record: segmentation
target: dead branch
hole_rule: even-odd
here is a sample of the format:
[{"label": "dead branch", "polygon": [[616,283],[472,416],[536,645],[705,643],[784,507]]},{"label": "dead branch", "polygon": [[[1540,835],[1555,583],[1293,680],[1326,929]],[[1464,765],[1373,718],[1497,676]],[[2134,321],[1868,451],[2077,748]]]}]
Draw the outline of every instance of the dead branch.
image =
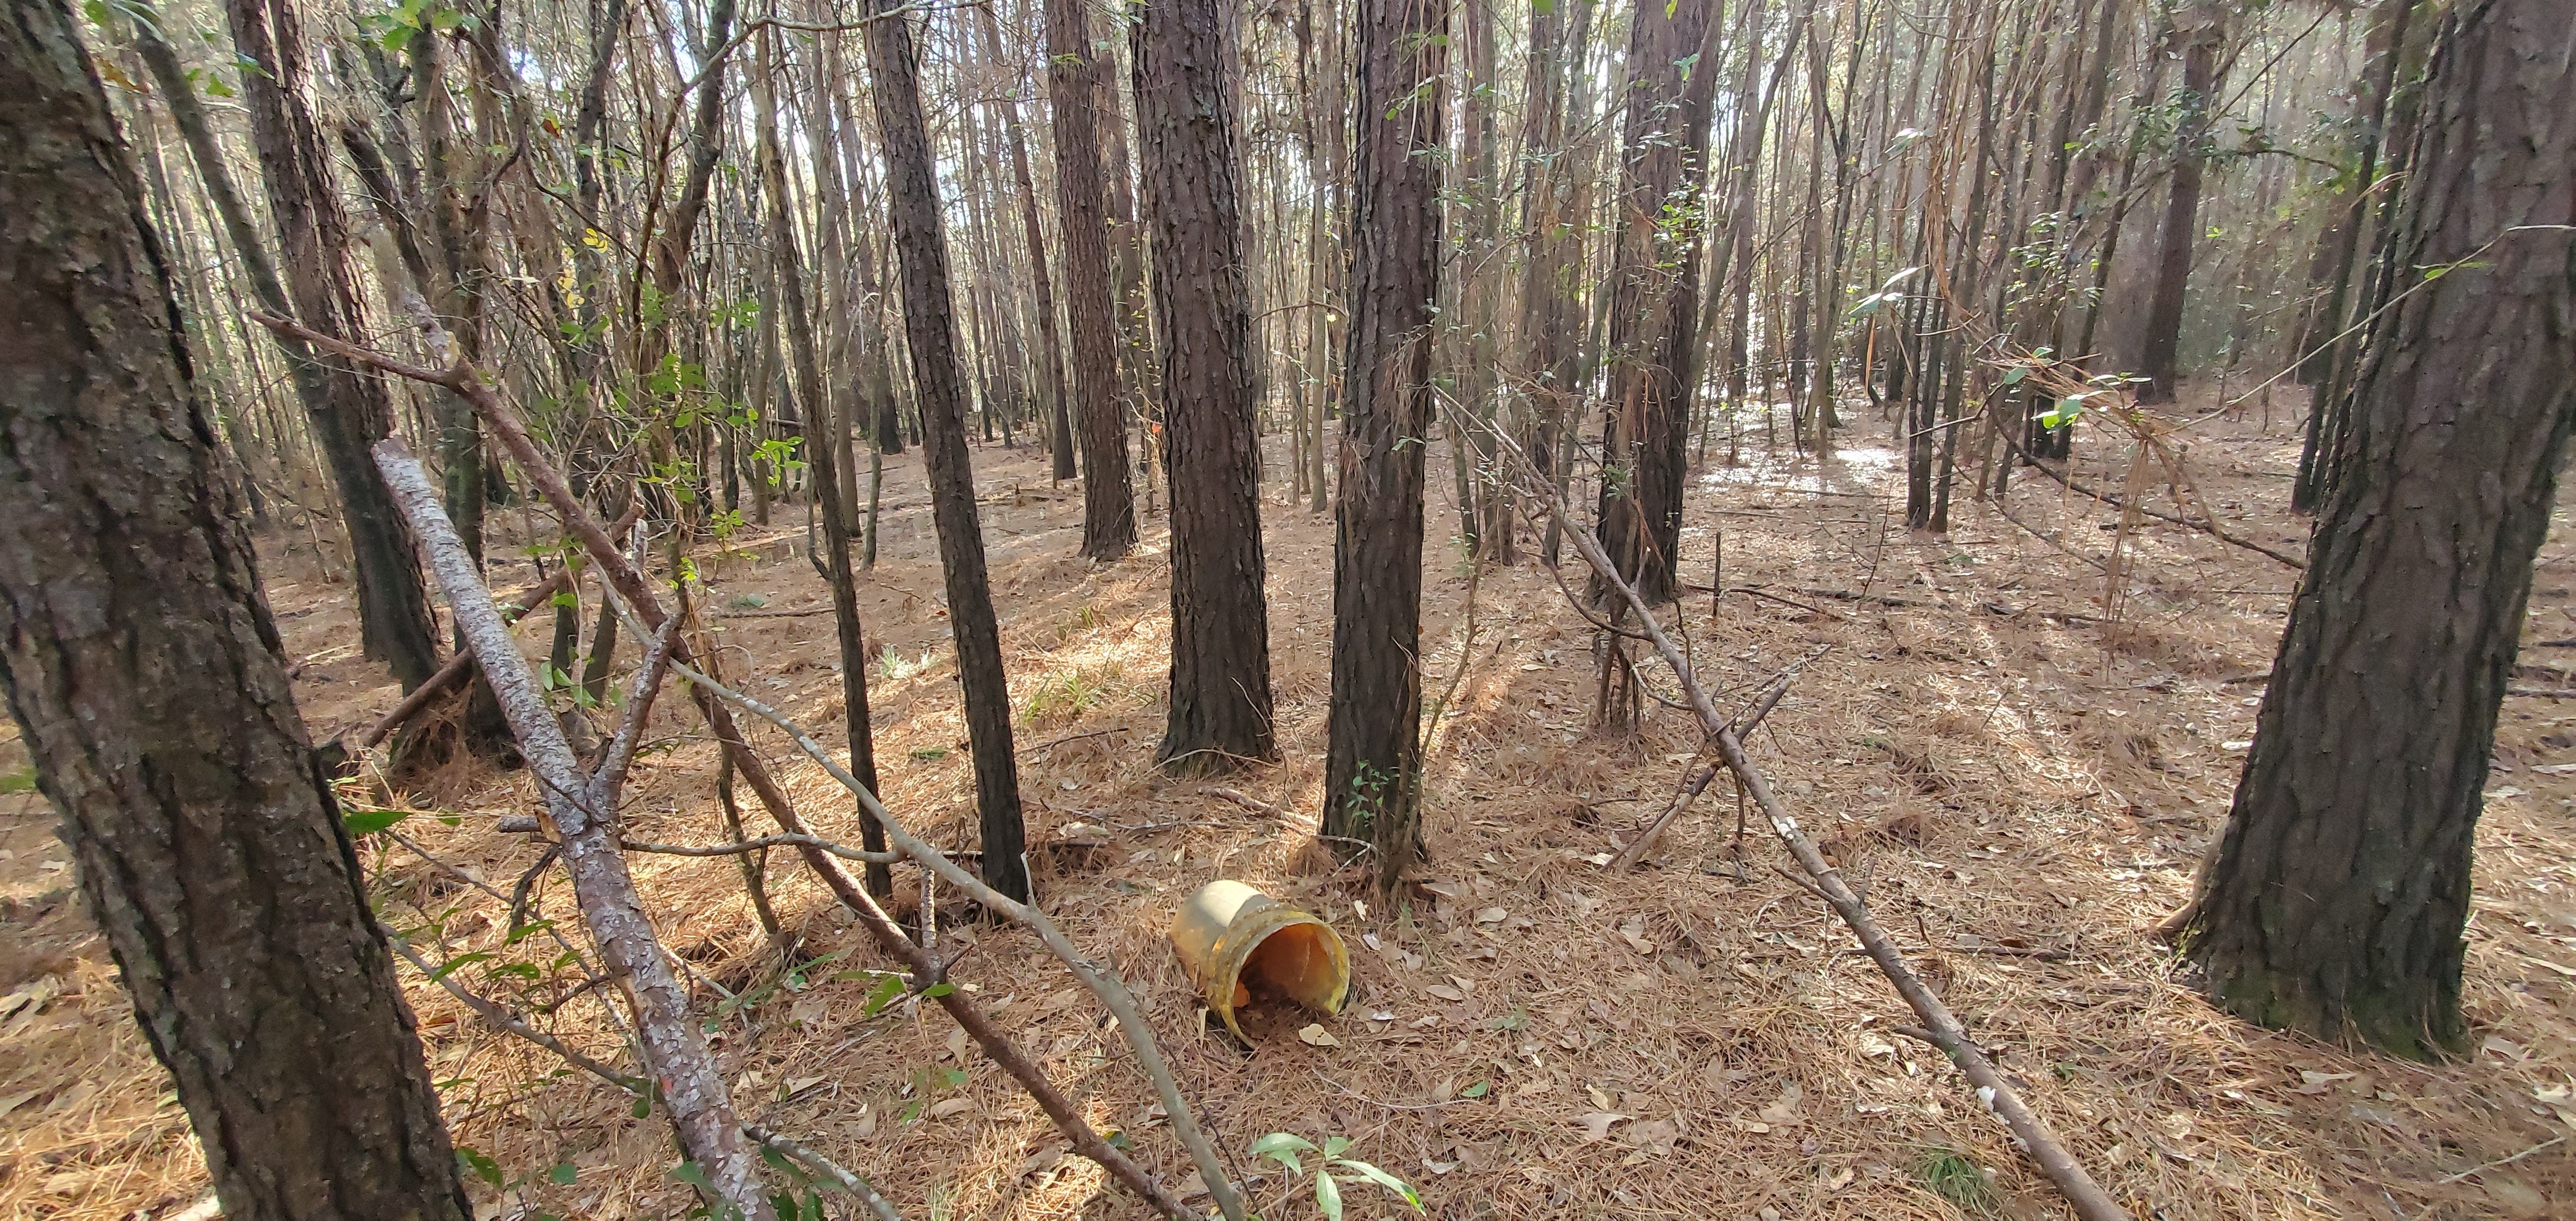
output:
[{"label": "dead branch", "polygon": [[[351,359],[391,373],[455,389],[493,433],[604,574],[604,591],[621,615],[640,620],[643,635],[657,631],[667,616],[642,574],[576,498],[559,470],[539,451],[516,413],[503,404],[469,362],[460,357],[445,371],[415,368],[347,344],[333,349]],[[1175,1221],[1197,1218],[1140,1166],[1103,1140],[1036,1064],[959,991],[938,997],[940,1005],[1024,1088],[1081,1153]],[[694,679],[690,695],[710,729],[767,812],[788,834],[812,834],[758,754],[751,749],[725,703],[712,695],[703,674],[685,664],[690,654],[688,639],[674,640],[672,664]],[[914,943],[833,857],[817,846],[798,845],[799,856],[845,905],[858,914],[886,951],[909,962],[923,978],[934,978],[938,965],[927,949]],[[1165,1099],[1176,1130],[1198,1139],[1192,1151],[1221,1206],[1236,1198],[1177,1092]],[[288,334],[311,333],[286,320],[253,314],[263,325]],[[883,822],[892,823],[870,796],[869,803]],[[1227,1211],[1231,1221],[1241,1218],[1239,1202]]]},{"label": "dead branch", "polygon": [[2267,546],[2229,534],[2213,520],[2199,521],[2153,509],[2110,493],[2084,486],[2040,460],[2033,458],[2011,437],[2009,429],[1998,429],[1995,434],[2030,466],[2071,491],[2108,505],[2202,532],[2229,544],[2261,554],[2295,570],[2305,570],[2303,561]]},{"label": "dead branch", "polygon": [[1907,966],[1896,946],[1771,790],[1762,771],[1750,760],[1727,720],[1716,709],[1688,662],[1655,620],[1633,586],[1623,578],[1590,531],[1582,527],[1512,438],[1498,430],[1489,430],[1500,451],[1511,455],[1522,478],[1521,494],[1555,517],[1604,587],[1622,596],[1639,617],[1655,648],[1681,684],[1729,770],[1734,772],[1810,880],[1811,885],[1847,924],[1898,992],[1925,1024],[1928,1036],[1973,1083],[1978,1100],[2006,1123],[2018,1145],[2052,1181],[2085,1221],[2130,1221],[2130,1215],[2106,1194],[1968,1037],[1962,1024]]},{"label": "dead branch", "polygon": [[633,1094],[641,1095],[649,1084],[643,1079],[624,1074],[577,1050],[547,1032],[536,1029],[507,1008],[460,985],[422,955],[399,933],[379,922],[379,930],[396,952],[424,975],[495,1028],[550,1051],[572,1065]]},{"label": "dead branch", "polygon": [[[400,956],[497,1029],[552,1052],[570,1064],[635,1097],[646,1096],[649,1082],[621,1073],[531,1025],[504,1006],[463,987],[431,963],[390,927],[379,924],[379,929]],[[901,1221],[900,1216],[864,1178],[836,1164],[804,1145],[758,1124],[740,1124],[743,1134],[825,1178],[861,1200],[882,1221]]]},{"label": "dead branch", "polygon": [[745,1134],[789,1159],[820,1175],[859,1199],[881,1221],[901,1221],[894,1207],[864,1179],[832,1162],[801,1143],[756,1124],[746,1123],[742,1126]]},{"label": "dead branch", "polygon": [[613,840],[608,819],[585,807],[580,795],[606,791],[585,784],[562,730],[536,688],[523,657],[419,464],[399,439],[390,437],[373,446],[375,461],[452,608],[458,629],[473,651],[545,794],[580,910],[607,963],[622,976],[633,1003],[640,1045],[683,1148],[705,1171],[713,1194],[751,1221],[774,1221],[774,1212],[759,1177],[758,1164],[744,1143],[725,1082],[714,1063]]},{"label": "dead branch", "polygon": [[[1704,765],[1680,787],[1667,809],[1642,831],[1638,839],[1624,849],[1612,866],[1612,872],[1623,872],[1635,868],[1668,826],[1701,794],[1717,773],[1719,764]],[[1740,714],[1731,727],[1739,739],[1759,726],[1786,693],[1797,670],[1823,651],[1800,659],[1775,677],[1757,703],[1747,712]]]},{"label": "dead branch", "polygon": [[[697,687],[778,727],[849,792],[884,829],[890,842],[936,876],[959,888],[988,910],[1008,917],[1030,929],[1111,1012],[1143,1071],[1155,1087],[1176,1136],[1192,1156],[1211,1194],[1231,1221],[1242,1218],[1242,1205],[1211,1145],[1198,1126],[1148,1025],[1121,981],[1081,953],[1041,909],[1007,898],[908,830],[818,742],[783,713],[676,661],[673,668]],[[1161,1206],[1166,1194],[1158,1189],[1144,1194]],[[1102,1152],[1118,1156],[1101,1141]]]}]

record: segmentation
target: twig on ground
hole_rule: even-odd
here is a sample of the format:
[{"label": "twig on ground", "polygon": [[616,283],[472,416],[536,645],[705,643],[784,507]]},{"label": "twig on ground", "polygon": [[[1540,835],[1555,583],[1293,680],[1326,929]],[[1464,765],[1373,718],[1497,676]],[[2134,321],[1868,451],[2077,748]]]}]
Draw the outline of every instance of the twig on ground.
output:
[{"label": "twig on ground", "polygon": [[2205,533],[2226,543],[2261,554],[2293,569],[2305,570],[2304,562],[2265,545],[2234,536],[2212,521],[2197,521],[2179,515],[2167,513],[2125,500],[2118,494],[2105,492],[2084,486],[2040,460],[2034,459],[2011,437],[2009,429],[1999,429],[1994,433],[2028,465],[2070,490],[2116,508],[2135,511],[2143,515]]},{"label": "twig on ground", "polygon": [[2436,1186],[2444,1186],[2459,1182],[2489,1170],[2508,1165],[2560,1144],[2569,1139],[2569,1134],[2564,1133],[2504,1158],[2483,1164],[2436,1181]]},{"label": "twig on ground", "polygon": [[1041,744],[1033,749],[1032,753],[1045,750],[1075,741],[1131,731],[1126,726],[1117,726],[1104,729],[1068,735]]},{"label": "twig on ground", "polygon": [[1233,788],[1214,786],[1204,786],[1197,791],[1201,794],[1222,799],[1257,813],[1284,821],[1294,822],[1299,821],[1296,815],[1286,809],[1261,801]]},{"label": "twig on ground", "polygon": [[[1666,810],[1642,831],[1638,839],[1625,848],[1612,866],[1612,873],[1623,872],[1635,868],[1668,826],[1701,794],[1720,769],[1720,764],[1710,763],[1703,766],[1683,783]],[[1757,728],[1785,695],[1796,671],[1824,651],[1820,650],[1795,662],[1775,676],[1764,693],[1750,710],[1739,714],[1734,728],[1739,738]]]}]

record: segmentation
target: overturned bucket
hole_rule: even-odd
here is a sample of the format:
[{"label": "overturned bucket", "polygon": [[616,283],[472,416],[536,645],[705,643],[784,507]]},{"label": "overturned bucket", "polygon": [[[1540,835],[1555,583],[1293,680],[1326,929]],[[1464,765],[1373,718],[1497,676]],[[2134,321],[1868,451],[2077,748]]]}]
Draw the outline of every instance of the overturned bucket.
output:
[{"label": "overturned bucket", "polygon": [[1244,1037],[1236,1011],[1255,997],[1282,997],[1326,1016],[1337,1014],[1348,998],[1350,970],[1348,952],[1338,934],[1316,916],[1281,904],[1245,883],[1220,879],[1199,889],[1182,901],[1169,933],[1181,961],[1209,1007],[1239,1039]]}]

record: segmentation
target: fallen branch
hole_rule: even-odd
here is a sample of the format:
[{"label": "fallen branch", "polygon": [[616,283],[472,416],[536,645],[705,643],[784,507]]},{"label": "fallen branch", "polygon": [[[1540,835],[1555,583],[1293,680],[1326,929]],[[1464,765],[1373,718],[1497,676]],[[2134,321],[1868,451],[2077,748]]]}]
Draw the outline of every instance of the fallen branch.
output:
[{"label": "fallen branch", "polygon": [[1526,484],[1517,490],[1553,515],[1604,586],[1626,599],[1655,648],[1681,684],[1728,769],[1734,772],[1820,895],[1848,925],[1891,984],[1924,1023],[1927,1035],[1973,1083],[1978,1100],[2002,1119],[2017,1142],[2086,1221],[2130,1221],[2130,1214],[2113,1201],[2073,1158],[1967,1034],[1961,1023],[1906,965],[1897,947],[1784,807],[1695,676],[1687,659],[1665,634],[1632,584],[1623,578],[1590,531],[1582,527],[1513,439],[1498,430],[1489,430],[1499,450],[1512,455]]},{"label": "fallen branch", "polygon": [[[497,437],[528,479],[601,569],[610,604],[650,635],[668,618],[641,572],[573,495],[561,473],[536,447],[520,418],[500,401],[470,362],[460,355],[443,370],[413,366],[316,334],[289,321],[252,311],[248,315],[275,332],[319,338],[327,349],[371,368],[455,390]],[[1106,1142],[1048,1079],[962,992],[949,992],[937,1000],[999,1066],[1015,1078],[1080,1152],[1174,1221],[1198,1221],[1194,1214],[1132,1160]],[[691,652],[685,637],[672,640],[670,664],[692,682],[691,698],[741,776],[782,830],[799,836],[812,833],[744,735],[716,691],[746,701],[687,664]],[[1244,1221],[1241,1203],[1129,1002],[1121,1026],[1156,1080],[1173,1127],[1229,1221]],[[799,844],[799,855],[890,953],[911,963],[919,977],[934,978],[939,965],[926,948],[912,941],[828,851]],[[879,802],[806,737],[799,740],[847,785],[861,793],[861,802],[915,859],[929,858],[960,874],[953,863],[899,827]],[[1094,968],[1055,933],[1048,945],[1082,977]],[[769,1216],[765,1198],[756,1217]],[[968,889],[985,890],[978,879]]]},{"label": "fallen branch", "polygon": [[[541,787],[584,921],[610,967],[620,974],[632,1001],[640,1047],[684,1152],[703,1167],[711,1194],[750,1221],[774,1221],[774,1212],[733,1111],[728,1089],[701,1035],[610,832],[610,821],[593,801],[616,775],[607,765],[586,783],[559,726],[538,691],[513,638],[420,466],[400,440],[390,437],[373,446],[375,461],[452,608],[458,630],[472,649]],[[632,720],[640,722],[650,691],[637,700]]]},{"label": "fallen branch", "polygon": [[[676,661],[673,667],[693,685],[776,726],[856,798],[867,813],[878,821],[896,848],[985,907],[1031,929],[1054,955],[1109,1009],[1149,1081],[1154,1085],[1176,1136],[1192,1156],[1210,1193],[1231,1221],[1242,1217],[1242,1206],[1208,1140],[1198,1127],[1145,1019],[1120,981],[1080,952],[1040,908],[1008,898],[910,832],[818,742],[784,714]],[[1116,1173],[1120,1169],[1111,1159],[1136,1168],[1069,1112],[1057,1121],[1079,1145],[1086,1134],[1104,1156],[1085,1153]],[[1170,1196],[1136,1170],[1143,1195],[1163,1209]],[[927,951],[909,939],[921,969],[928,970]],[[1181,1217],[1193,1216],[1174,1201],[1166,1211]],[[1007,1042],[977,1013],[996,1041]]]},{"label": "fallen branch", "polygon": [[[471,649],[459,649],[432,676],[405,696],[399,703],[370,726],[356,741],[361,749],[374,747],[441,696],[460,685],[476,668]],[[504,622],[514,622],[564,588],[569,582],[569,568],[560,568],[515,606],[502,612]]]},{"label": "fallen branch", "polygon": [[846,1192],[855,1196],[881,1221],[901,1221],[899,1212],[863,1178],[839,1166],[801,1143],[756,1124],[744,1123],[743,1130],[746,1135],[811,1171],[829,1180]]},{"label": "fallen branch", "polygon": [[[455,983],[451,976],[429,962],[400,935],[381,923],[379,928],[401,957],[497,1029],[558,1055],[568,1063],[633,1096],[645,1097],[649,1082],[623,1074],[534,1027],[502,1005]],[[881,1221],[901,1221],[900,1216],[867,1180],[796,1141],[757,1124],[741,1123],[743,1134],[825,1178],[862,1201]]]},{"label": "fallen branch", "polygon": [[2197,521],[2124,500],[2120,496],[2084,486],[2040,460],[2033,458],[2011,437],[2009,429],[1996,429],[1995,434],[2028,465],[2070,490],[2116,508],[2135,511],[2143,515],[2205,533],[2223,542],[2261,554],[2293,569],[2304,571],[2304,562],[2270,547],[2231,535],[2213,521]]},{"label": "fallen branch", "polygon": [[[1668,808],[1642,831],[1638,839],[1629,845],[1612,864],[1612,872],[1624,872],[1636,868],[1670,823],[1686,810],[1714,778],[1720,767],[1718,763],[1704,765],[1680,787]],[[1801,659],[1776,676],[1754,706],[1731,724],[1739,739],[1758,727],[1785,695],[1796,670],[1821,653]]]}]

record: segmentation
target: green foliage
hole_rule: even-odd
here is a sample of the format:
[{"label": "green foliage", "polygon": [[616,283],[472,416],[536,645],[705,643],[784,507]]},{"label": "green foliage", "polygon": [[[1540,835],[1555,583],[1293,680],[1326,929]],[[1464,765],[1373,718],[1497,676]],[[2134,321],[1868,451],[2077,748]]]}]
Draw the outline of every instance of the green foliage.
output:
[{"label": "green foliage", "polygon": [[1914,1170],[1915,1176],[1926,1188],[1972,1216],[1990,1216],[1996,1213],[1999,1195],[1985,1172],[1967,1157],[1955,1150],[1936,1147],[1926,1151]]},{"label": "green foliage", "polygon": [[1123,675],[1123,668],[1114,664],[1097,673],[1076,669],[1058,671],[1042,678],[1023,703],[1022,723],[1033,726],[1070,719],[1100,704],[1106,696],[1109,684]]},{"label": "green foliage", "polygon": [[[1311,1187],[1317,1206],[1330,1221],[1341,1221],[1344,1211],[1342,1186],[1371,1182],[1398,1196],[1419,1213],[1426,1212],[1418,1194],[1410,1185],[1372,1164],[1342,1156],[1354,1143],[1350,1137],[1329,1135],[1321,1146],[1284,1130],[1265,1135],[1254,1142],[1249,1151],[1257,1159],[1276,1161],[1285,1173],[1286,1185],[1281,1197],[1282,1206],[1293,1197],[1300,1182],[1311,1174]],[[1318,1159],[1311,1173],[1304,1164],[1302,1154],[1315,1153]]]}]

